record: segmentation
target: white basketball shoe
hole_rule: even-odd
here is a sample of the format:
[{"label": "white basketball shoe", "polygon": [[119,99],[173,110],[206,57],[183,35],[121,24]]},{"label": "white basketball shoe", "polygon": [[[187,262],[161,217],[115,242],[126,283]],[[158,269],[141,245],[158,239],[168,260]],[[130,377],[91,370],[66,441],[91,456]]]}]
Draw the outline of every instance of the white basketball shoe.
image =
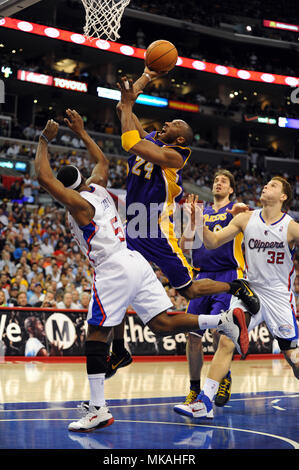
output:
[{"label": "white basketball shoe", "polygon": [[216,329],[221,333],[223,333],[233,341],[239,353],[245,356],[247,354],[249,345],[248,328],[247,330],[245,315],[244,311],[240,308],[235,308],[227,311],[222,314],[220,321]]},{"label": "white basketball shoe", "polygon": [[71,422],[68,427],[68,431],[81,432],[90,432],[96,429],[106,427],[114,423],[114,419],[112,415],[107,406],[96,407],[90,404],[87,411],[87,408],[83,417],[77,421]]}]

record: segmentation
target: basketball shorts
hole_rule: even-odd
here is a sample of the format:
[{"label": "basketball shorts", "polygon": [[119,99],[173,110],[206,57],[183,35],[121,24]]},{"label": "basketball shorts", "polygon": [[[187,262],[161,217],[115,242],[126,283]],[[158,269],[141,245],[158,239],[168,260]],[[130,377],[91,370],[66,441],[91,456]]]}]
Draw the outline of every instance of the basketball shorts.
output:
[{"label": "basketball shorts", "polygon": [[166,276],[173,288],[180,289],[191,284],[193,276],[193,270],[184,255],[178,244],[177,240],[173,239],[171,243],[165,238],[150,239],[144,238],[130,238],[127,234],[127,245],[129,249],[139,251],[147,261],[152,262],[159,267],[165,276]]},{"label": "basketball shorts", "polygon": [[[250,285],[254,291],[259,297],[261,306],[259,312],[252,316],[248,328],[249,332],[264,321],[273,337],[277,339],[281,349],[292,349],[298,345],[298,326],[296,320],[296,312],[295,301],[293,293],[286,290],[283,292],[281,288],[276,290],[267,288],[264,286],[257,285],[254,283],[250,283]],[[235,297],[232,297],[230,308],[240,307],[244,309],[244,305],[240,300]]]},{"label": "basketball shorts", "polygon": [[[227,293],[217,294],[208,296],[204,296],[191,300],[188,304],[187,309],[187,313],[199,315],[204,314],[217,315],[224,311],[228,310],[231,302],[232,295]],[[196,276],[195,280],[207,278],[217,281],[226,282],[230,282],[234,280],[238,277],[236,268],[228,271],[208,272],[201,272]],[[189,333],[202,337],[205,330],[199,330]]]},{"label": "basketball shorts", "polygon": [[115,326],[121,323],[128,307],[131,305],[145,325],[155,316],[173,306],[165,290],[155,274],[149,263],[143,258],[141,254],[135,251],[125,249],[114,254],[102,263],[95,272],[94,277],[92,298],[89,305],[87,320],[88,324],[106,327],[110,327]]}]

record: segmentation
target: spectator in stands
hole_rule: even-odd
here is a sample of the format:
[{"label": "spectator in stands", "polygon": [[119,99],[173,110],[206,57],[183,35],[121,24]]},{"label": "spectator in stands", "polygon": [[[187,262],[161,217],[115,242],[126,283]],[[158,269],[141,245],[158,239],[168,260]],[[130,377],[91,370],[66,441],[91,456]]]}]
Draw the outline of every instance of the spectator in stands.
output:
[{"label": "spectator in stands", "polygon": [[20,291],[19,291],[17,295],[17,306],[26,307],[31,307],[27,300],[27,296],[26,292]]},{"label": "spectator in stands", "polygon": [[29,299],[30,306],[31,305],[36,307],[40,307],[44,299],[45,295],[43,292],[42,284],[39,282],[38,282],[34,284],[33,290],[33,294]]},{"label": "spectator in stands", "polygon": [[35,262],[31,264],[30,271],[28,275],[27,274],[27,279],[29,283],[30,285],[35,277],[36,279],[38,274],[38,273],[42,272],[42,270],[38,264],[39,263]]},{"label": "spectator in stands", "polygon": [[[40,243],[36,242],[34,242],[30,252],[28,253],[27,258],[30,264],[37,263],[40,258],[42,258],[42,255],[40,251]],[[31,237],[32,235],[32,230],[31,232]]]},{"label": "spectator in stands", "polygon": [[24,128],[23,133],[26,139],[29,140],[34,140],[35,134],[35,129],[32,123]]},{"label": "spectator in stands", "polygon": [[48,290],[45,295],[45,297],[42,303],[41,307],[44,308],[56,308],[57,306],[57,302],[56,302],[54,293],[50,290]]},{"label": "spectator in stands", "polygon": [[32,196],[32,190],[33,186],[32,184],[32,180],[30,177],[29,173],[27,173],[24,175],[23,184],[23,196],[29,200]]},{"label": "spectator in stands", "polygon": [[4,307],[8,306],[6,299],[6,296],[4,290],[1,289],[0,292],[0,307]]},{"label": "spectator in stands", "polygon": [[20,149],[20,145],[17,143],[15,143],[10,146],[9,147],[6,152],[6,156],[8,157],[15,158],[18,156]]},{"label": "spectator in stands", "polygon": [[16,306],[17,304],[17,296],[19,292],[19,286],[16,282],[15,284],[12,284],[10,289],[9,292],[9,297],[8,302],[7,302],[9,306]]},{"label": "spectator in stands", "polygon": [[88,307],[90,300],[91,296],[89,292],[82,292],[80,296],[80,304],[81,302],[80,308],[84,309],[88,309]]},{"label": "spectator in stands", "polygon": [[54,253],[54,249],[52,243],[51,245],[49,237],[45,237],[42,242],[40,246],[40,251],[43,256],[50,256]]},{"label": "spectator in stands", "polygon": [[13,253],[13,256],[14,260],[19,261],[22,256],[24,251],[28,253],[29,251],[26,240],[21,239],[20,241],[16,241],[16,244],[17,246]]},{"label": "spectator in stands", "polygon": [[5,226],[9,225],[8,224],[8,219],[7,215],[6,215],[3,207],[1,205],[0,207],[0,222]]},{"label": "spectator in stands", "polygon": [[23,252],[23,253],[16,266],[17,271],[16,271],[17,273],[19,269],[22,269],[22,272],[26,279],[27,281],[27,276],[30,274],[31,270],[31,269],[28,263],[27,262],[27,257],[26,252]]},{"label": "spectator in stands", "polygon": [[0,271],[3,271],[6,265],[10,276],[12,276],[14,275],[16,271],[16,267],[14,263],[11,260],[11,255],[9,251],[5,250],[3,250],[1,256],[0,267]]},{"label": "spectator in stands", "polygon": [[21,182],[18,180],[17,180],[13,182],[10,188],[10,198],[13,200],[17,200],[21,198],[22,193],[22,189]]},{"label": "spectator in stands", "polygon": [[49,274],[51,275],[51,279],[57,283],[60,281],[61,271],[56,262],[55,256],[50,259],[52,260],[50,265],[45,268],[45,272],[47,276]]},{"label": "spectator in stands", "polygon": [[79,308],[77,304],[73,302],[72,294],[68,292],[66,292],[63,297],[63,301],[61,301],[57,303],[57,307],[63,309],[77,309]]}]

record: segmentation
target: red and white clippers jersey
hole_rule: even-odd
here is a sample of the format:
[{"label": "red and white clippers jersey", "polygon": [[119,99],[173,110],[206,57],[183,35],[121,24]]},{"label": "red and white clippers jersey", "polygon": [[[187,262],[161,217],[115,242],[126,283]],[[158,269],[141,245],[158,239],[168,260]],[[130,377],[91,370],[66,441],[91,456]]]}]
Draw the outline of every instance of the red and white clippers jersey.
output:
[{"label": "red and white clippers jersey", "polygon": [[96,267],[113,254],[120,250],[127,249],[123,225],[112,198],[104,187],[93,183],[90,187],[91,191],[84,191],[80,192],[81,196],[94,206],[95,212],[93,219],[88,225],[83,226],[79,226],[69,212],[68,219],[72,235],[76,241],[80,249],[88,258],[93,266]]},{"label": "red and white clippers jersey", "polygon": [[244,232],[244,239],[247,277],[253,288],[256,285],[268,290],[275,290],[276,293],[283,292],[292,292],[296,274],[294,267],[294,256],[295,250],[290,250],[287,239],[288,226],[292,218],[286,213],[277,221],[273,224],[267,225],[262,217],[262,210],[254,210],[251,216]]}]

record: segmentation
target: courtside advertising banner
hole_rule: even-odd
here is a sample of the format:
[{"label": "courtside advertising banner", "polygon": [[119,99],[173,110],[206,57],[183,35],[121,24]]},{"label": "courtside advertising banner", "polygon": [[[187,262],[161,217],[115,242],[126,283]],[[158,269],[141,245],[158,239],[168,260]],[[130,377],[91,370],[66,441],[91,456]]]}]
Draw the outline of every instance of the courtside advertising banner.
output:
[{"label": "courtside advertising banner", "polygon": [[[0,313],[0,358],[15,356],[33,357],[46,356],[84,356],[84,347],[87,325],[86,318],[87,310],[64,310],[60,311],[51,309],[19,309],[1,308]],[[138,317],[135,312],[128,311],[126,316],[125,337],[126,347],[133,356],[184,356],[186,352],[186,337],[184,333],[164,337],[155,335]],[[249,333],[249,354],[259,354],[280,353],[277,342],[273,340],[265,324],[262,323]],[[203,349],[205,354],[210,355],[214,354],[215,349],[211,332],[207,330],[203,338]],[[183,313],[169,312],[170,315]]]}]

